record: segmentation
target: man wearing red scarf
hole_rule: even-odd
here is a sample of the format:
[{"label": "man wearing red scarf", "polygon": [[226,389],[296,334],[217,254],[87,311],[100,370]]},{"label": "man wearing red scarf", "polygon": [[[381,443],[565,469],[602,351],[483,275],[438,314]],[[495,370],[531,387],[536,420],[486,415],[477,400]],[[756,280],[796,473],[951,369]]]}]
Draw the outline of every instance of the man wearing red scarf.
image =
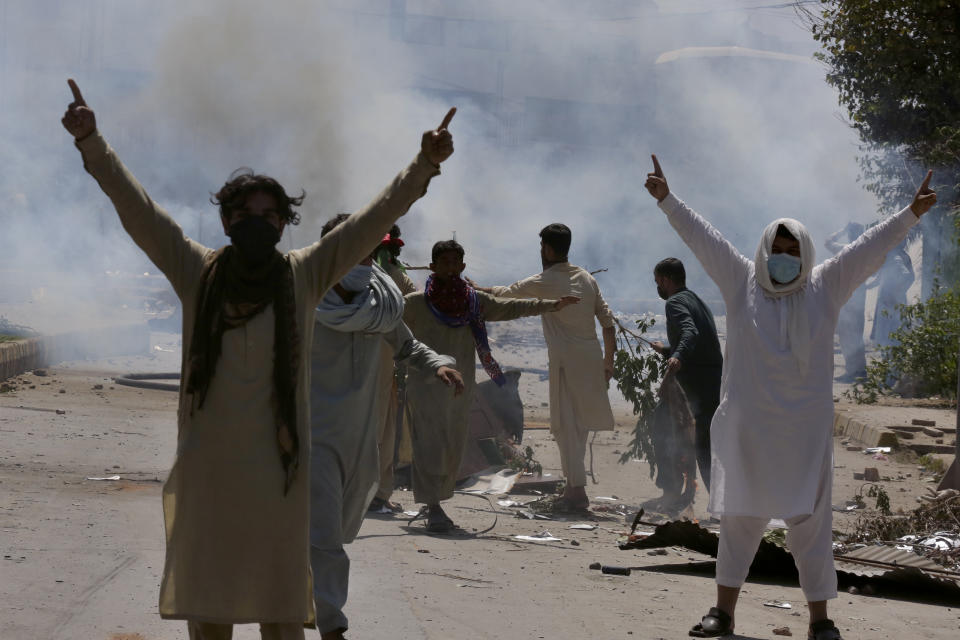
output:
[{"label": "man wearing red scarf", "polygon": [[435,533],[450,532],[456,526],[440,506],[441,501],[451,498],[467,437],[467,417],[475,392],[475,359],[478,354],[485,371],[497,384],[503,384],[503,375],[488,345],[485,322],[510,320],[559,310],[579,300],[571,295],[557,300],[510,300],[498,298],[474,289],[460,276],[465,268],[463,247],[453,240],[435,243],[432,252],[431,272],[424,291],[407,294],[404,319],[416,338],[433,349],[454,357],[462,374],[466,392],[456,397],[436,393],[436,386],[420,380],[408,381],[407,395],[411,410],[413,443],[413,484],[415,501],[428,505],[427,529]]}]

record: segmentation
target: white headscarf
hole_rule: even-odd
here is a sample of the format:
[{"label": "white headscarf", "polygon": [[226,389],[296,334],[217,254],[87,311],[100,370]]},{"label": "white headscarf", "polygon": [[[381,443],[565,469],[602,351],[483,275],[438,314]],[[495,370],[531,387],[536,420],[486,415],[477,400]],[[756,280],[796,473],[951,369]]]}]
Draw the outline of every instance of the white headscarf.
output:
[{"label": "white headscarf", "polygon": [[[770,223],[764,231],[755,257],[755,276],[765,296],[776,301],[779,309],[780,321],[780,345],[785,349],[788,343],[791,351],[797,360],[801,372],[805,373],[809,364],[811,336],[809,321],[803,302],[808,277],[814,265],[815,257],[815,249],[812,239],[803,224],[792,218],[781,218]],[[781,224],[799,241],[800,247],[801,270],[798,277],[790,283],[784,284],[775,283],[770,277],[767,264],[777,230]]]}]

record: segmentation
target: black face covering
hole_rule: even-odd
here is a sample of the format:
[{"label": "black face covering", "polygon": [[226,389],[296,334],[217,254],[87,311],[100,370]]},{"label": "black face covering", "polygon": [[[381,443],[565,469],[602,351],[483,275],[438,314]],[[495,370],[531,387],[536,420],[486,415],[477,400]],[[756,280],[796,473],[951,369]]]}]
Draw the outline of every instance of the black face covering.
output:
[{"label": "black face covering", "polygon": [[664,300],[668,300],[669,296],[665,290],[659,285],[657,285],[657,292],[659,296],[660,297]]},{"label": "black face covering", "polygon": [[280,239],[280,232],[269,222],[262,217],[254,216],[246,218],[235,223],[229,228],[229,235],[233,245],[237,250],[243,261],[251,265],[262,264],[273,254],[276,245]]}]

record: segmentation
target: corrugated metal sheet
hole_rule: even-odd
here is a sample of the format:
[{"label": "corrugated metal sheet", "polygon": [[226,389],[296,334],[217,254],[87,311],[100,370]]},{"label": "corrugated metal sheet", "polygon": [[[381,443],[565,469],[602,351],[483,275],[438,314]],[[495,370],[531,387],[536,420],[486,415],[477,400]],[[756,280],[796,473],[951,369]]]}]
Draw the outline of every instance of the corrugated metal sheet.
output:
[{"label": "corrugated metal sheet", "polygon": [[895,577],[891,575],[900,572],[914,573],[918,572],[940,581],[960,582],[960,573],[953,572],[929,559],[908,550],[899,549],[891,545],[873,545],[854,550],[845,554],[835,556],[837,570],[860,576],[879,577]]},{"label": "corrugated metal sheet", "polygon": [[[940,565],[911,551],[902,550],[890,545],[875,545],[858,549],[840,556],[835,556],[837,573],[841,577],[853,576],[885,579],[930,580],[937,584],[954,588],[960,586],[960,573],[952,572]],[[717,534],[689,521],[675,521],[659,525],[651,535],[632,539],[624,536],[619,544],[621,550],[679,546],[716,557],[719,539]],[[792,557],[784,547],[763,539],[750,571],[781,574],[796,573]]]}]

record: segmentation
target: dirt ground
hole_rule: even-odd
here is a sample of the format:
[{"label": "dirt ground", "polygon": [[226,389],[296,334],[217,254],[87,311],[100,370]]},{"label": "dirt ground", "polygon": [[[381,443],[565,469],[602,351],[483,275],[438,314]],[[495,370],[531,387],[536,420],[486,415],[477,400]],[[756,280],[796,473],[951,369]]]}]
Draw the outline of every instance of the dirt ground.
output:
[{"label": "dirt ground", "polygon": [[[111,377],[128,371],[175,371],[179,364],[177,335],[157,334],[153,356],[66,364],[48,369],[46,376],[20,375],[15,390],[0,397],[0,639],[177,640],[186,638],[185,623],[159,620],[157,598],[164,554],[160,491],[175,449],[175,393],[117,386]],[[484,498],[457,494],[447,511],[470,535],[437,538],[425,534],[421,522],[408,526],[405,517],[368,517],[357,541],[348,548],[352,561],[351,594],[346,610],[351,622],[349,637],[369,639],[534,638],[681,638],[714,601],[712,573],[657,571],[657,567],[712,559],[676,547],[664,555],[617,549],[616,538],[628,528],[621,515],[598,511],[591,520],[526,520]],[[960,629],[960,601],[935,602],[925,596],[891,598],[882,592],[872,597],[844,593],[831,604],[831,614],[847,640],[882,638],[955,639]],[[619,429],[598,435],[592,447],[596,484],[587,487],[595,506],[634,505],[659,495],[643,462],[617,463],[633,424],[623,399],[616,401]],[[773,628],[788,626],[794,636],[805,637],[805,606],[800,588],[792,582],[748,581],[736,614],[739,639],[775,638]],[[874,465],[885,478],[893,509],[911,509],[930,486],[914,461],[880,460],[847,449],[836,438],[835,504],[851,498],[861,485],[851,474]],[[495,332],[504,365],[545,369],[545,355],[537,344],[509,338]],[[546,383],[534,372],[520,378],[529,424],[546,421]],[[531,429],[525,435],[548,474],[560,475],[558,452],[547,430]],[[636,568],[630,576],[609,576],[587,569],[592,562]],[[547,531],[562,540],[558,542],[522,542],[513,537]],[[835,529],[849,528],[861,512],[835,515]],[[239,626],[234,637],[243,640],[260,637],[254,626]],[[705,521],[706,494],[697,492],[694,515]],[[400,491],[393,496],[408,510],[415,508],[411,493]],[[952,424],[952,411],[938,410],[938,424]],[[791,604],[791,609],[771,608],[762,604],[776,599]],[[598,525],[591,531],[569,528],[578,522]],[[116,475],[121,480],[91,480]]]}]

